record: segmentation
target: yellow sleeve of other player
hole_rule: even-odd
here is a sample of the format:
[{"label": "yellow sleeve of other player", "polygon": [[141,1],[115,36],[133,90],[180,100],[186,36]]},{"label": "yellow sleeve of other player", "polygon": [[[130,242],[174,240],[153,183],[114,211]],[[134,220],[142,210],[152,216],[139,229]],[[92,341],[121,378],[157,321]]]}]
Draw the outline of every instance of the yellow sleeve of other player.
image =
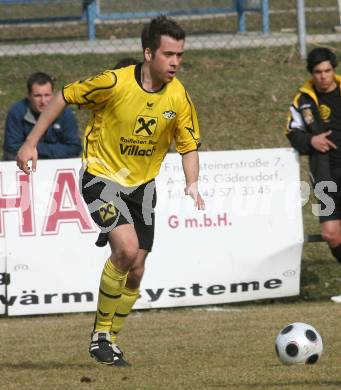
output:
[{"label": "yellow sleeve of other player", "polygon": [[112,97],[114,88],[116,84],[117,80],[115,73],[112,71],[106,71],[84,80],[79,80],[65,86],[62,91],[65,101],[69,104],[77,104],[80,108],[95,109],[101,107]]},{"label": "yellow sleeve of other player", "polygon": [[183,106],[177,118],[177,127],[175,133],[175,137],[176,149],[178,153],[183,154],[196,150],[200,147],[200,133],[198,121],[196,111],[194,106],[186,90],[185,92],[185,101],[183,102]]}]

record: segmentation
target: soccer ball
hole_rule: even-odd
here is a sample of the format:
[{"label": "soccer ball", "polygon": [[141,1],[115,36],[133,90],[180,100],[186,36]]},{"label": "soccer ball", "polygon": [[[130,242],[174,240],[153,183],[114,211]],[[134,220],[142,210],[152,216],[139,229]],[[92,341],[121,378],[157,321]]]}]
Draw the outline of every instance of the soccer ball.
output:
[{"label": "soccer ball", "polygon": [[320,359],[323,349],[323,344],[321,336],[313,326],[299,322],[295,322],[284,327],[279,333],[276,339],[275,346],[276,352],[278,357],[281,362],[288,365],[293,364],[315,364]]}]

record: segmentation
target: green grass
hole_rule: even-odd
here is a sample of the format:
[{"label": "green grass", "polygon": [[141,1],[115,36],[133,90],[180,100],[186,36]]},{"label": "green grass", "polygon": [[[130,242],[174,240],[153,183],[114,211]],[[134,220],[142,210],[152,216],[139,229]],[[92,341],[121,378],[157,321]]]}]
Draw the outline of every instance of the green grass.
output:
[{"label": "green grass", "polygon": [[[95,364],[88,355],[87,350],[93,316],[88,314],[23,318],[0,319],[0,388],[8,390],[93,389],[148,390],[214,390],[218,389],[235,390],[300,390],[341,389],[340,363],[341,357],[341,339],[338,332],[341,306],[330,303],[309,303],[311,304],[277,305],[220,306],[218,310],[206,310],[206,308],[144,311],[132,314],[128,319],[120,340],[121,345],[133,366],[129,368],[115,368]],[[287,324],[295,321],[303,321],[313,324],[322,335],[325,346],[321,361],[313,366],[283,366],[275,356],[274,341],[279,331]]]}]

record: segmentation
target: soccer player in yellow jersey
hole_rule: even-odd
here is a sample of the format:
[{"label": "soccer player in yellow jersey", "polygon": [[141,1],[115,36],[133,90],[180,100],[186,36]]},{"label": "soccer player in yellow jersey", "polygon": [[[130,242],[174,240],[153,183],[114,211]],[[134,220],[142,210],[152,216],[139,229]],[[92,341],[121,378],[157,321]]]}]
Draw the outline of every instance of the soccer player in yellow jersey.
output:
[{"label": "soccer player in yellow jersey", "polygon": [[156,199],[154,179],[171,144],[174,139],[177,151],[181,154],[186,183],[185,193],[193,198],[197,209],[204,209],[204,202],[198,191],[199,159],[197,150],[199,146],[199,129],[195,108],[185,88],[175,76],[181,62],[184,50],[185,32],[175,21],[160,15],[145,26],[141,35],[144,60],[141,64],[105,71],[93,77],[75,82],[64,87],[44,111],[17,156],[17,166],[26,173],[31,173],[27,162],[32,159],[32,171],[36,170],[37,156],[36,145],[49,125],[68,104],[75,104],[93,111],[85,132],[83,156],[83,166],[80,177],[80,187],[93,219],[101,229],[102,245],[108,239],[112,252],[103,269],[100,284],[96,316],[89,349],[90,355],[102,363],[119,366],[129,365],[116,343],[116,338],[139,295],[139,287],[144,271],[146,257],[152,248],[154,235],[154,210]]}]

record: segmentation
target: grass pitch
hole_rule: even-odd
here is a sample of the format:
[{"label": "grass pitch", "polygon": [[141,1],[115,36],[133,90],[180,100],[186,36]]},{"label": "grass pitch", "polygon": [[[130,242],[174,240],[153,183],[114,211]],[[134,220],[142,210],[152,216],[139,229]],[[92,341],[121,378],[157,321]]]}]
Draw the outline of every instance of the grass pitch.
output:
[{"label": "grass pitch", "polygon": [[[341,340],[339,332],[341,305],[326,303],[313,303],[260,305],[229,305],[168,310],[135,311],[129,318],[120,338],[120,344],[133,367],[119,368],[100,365],[90,358],[87,351],[93,318],[93,314],[81,314],[24,318],[0,318],[1,349],[0,354],[0,388],[8,390],[23,389],[27,390],[74,389],[166,390],[214,390],[218,389],[289,390],[341,389]],[[325,346],[321,361],[312,366],[284,366],[278,361],[274,348],[274,341],[280,329],[285,325],[295,321],[307,322],[316,327],[322,335]]]}]

